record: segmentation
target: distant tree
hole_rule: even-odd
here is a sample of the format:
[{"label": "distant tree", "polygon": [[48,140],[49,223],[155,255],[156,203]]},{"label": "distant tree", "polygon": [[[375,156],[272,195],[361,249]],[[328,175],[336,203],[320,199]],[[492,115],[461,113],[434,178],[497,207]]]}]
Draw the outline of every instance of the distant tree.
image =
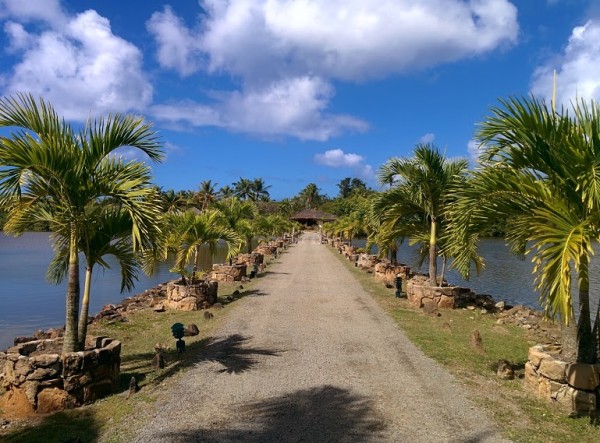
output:
[{"label": "distant tree", "polygon": [[186,209],[188,204],[186,197],[181,194],[181,192],[176,192],[171,189],[165,191],[160,191],[160,198],[162,207],[164,212],[175,212]]},{"label": "distant tree", "polygon": [[250,179],[240,177],[239,181],[233,183],[234,191],[234,195],[242,200],[246,200],[250,199],[252,195],[253,183]]},{"label": "distant tree", "polygon": [[304,205],[305,208],[316,208],[325,200],[325,196],[320,193],[320,190],[315,183],[310,183],[300,192],[299,196]]},{"label": "distant tree", "polygon": [[205,210],[215,201],[217,197],[217,193],[215,189],[217,183],[214,183],[210,180],[203,180],[199,186],[199,190],[197,195],[201,210]]},{"label": "distant tree", "polygon": [[339,197],[344,198],[348,197],[354,193],[361,193],[367,191],[367,186],[365,182],[357,178],[353,178],[347,177],[338,182],[339,193]]},{"label": "distant tree", "polygon": [[226,186],[221,187],[217,194],[217,195],[219,199],[224,199],[229,198],[235,196],[235,189],[228,185],[224,185]]},{"label": "distant tree", "polygon": [[250,199],[255,202],[260,201],[269,201],[270,197],[268,190],[271,186],[266,186],[263,178],[255,178],[251,183]]}]

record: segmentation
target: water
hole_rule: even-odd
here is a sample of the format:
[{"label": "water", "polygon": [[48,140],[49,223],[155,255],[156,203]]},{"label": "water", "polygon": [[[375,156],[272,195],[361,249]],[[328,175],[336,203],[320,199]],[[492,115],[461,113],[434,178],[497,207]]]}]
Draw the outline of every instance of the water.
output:
[{"label": "water", "polygon": [[[470,278],[467,282],[454,270],[448,265],[445,277],[449,284],[467,287],[479,294],[487,294],[498,300],[503,300],[510,304],[521,304],[537,309],[541,309],[539,302],[539,293],[535,290],[533,282],[533,265],[529,256],[522,259],[512,254],[503,239],[490,238],[481,240],[479,247],[479,254],[484,258],[485,268],[478,276],[473,269]],[[406,243],[399,245],[398,260],[421,272],[428,273],[427,262],[419,269],[416,247],[411,247]],[[596,307],[599,301],[600,291],[600,262],[592,259],[590,266],[590,289],[592,310]],[[366,241],[359,239],[352,243],[358,247],[364,247]],[[572,293],[576,295],[576,279],[574,275],[572,279],[573,286]],[[578,303],[574,300],[575,313],[577,311]],[[441,260],[438,264],[438,272],[441,272]],[[597,251],[599,245],[595,245]]]},{"label": "water", "polygon": [[[16,238],[0,233],[0,350],[12,345],[14,336],[29,335],[39,329],[46,329],[63,325],[65,317],[65,304],[66,280],[60,285],[52,285],[45,280],[45,273],[53,255],[48,233],[27,233],[20,237]],[[90,315],[97,313],[106,304],[119,302],[132,293],[120,293],[121,278],[119,269],[108,256],[111,269],[104,270],[99,266],[94,267],[90,307]],[[158,284],[177,277],[169,272],[172,263],[164,263],[159,265],[157,272],[152,276],[146,276],[141,270],[133,294],[141,292]],[[218,263],[225,261],[226,249],[220,246],[213,257],[204,247],[201,256],[201,266],[203,270],[211,268],[213,262]],[[83,272],[80,282],[83,286]]]}]

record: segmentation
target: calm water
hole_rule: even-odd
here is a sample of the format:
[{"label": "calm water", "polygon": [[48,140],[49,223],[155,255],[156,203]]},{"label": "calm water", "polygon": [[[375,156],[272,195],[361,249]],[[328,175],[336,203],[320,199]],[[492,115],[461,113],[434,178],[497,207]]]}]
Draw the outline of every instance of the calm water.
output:
[{"label": "calm water", "polygon": [[[60,285],[49,284],[45,279],[45,274],[53,254],[47,233],[27,233],[17,239],[0,233],[0,350],[11,345],[15,336],[32,334],[36,330],[64,325],[66,281]],[[93,281],[90,305],[90,315],[96,314],[105,304],[120,302],[124,298],[132,294],[128,293],[120,294],[120,273],[117,265],[105,271],[100,266],[94,266]],[[150,277],[141,272],[133,294],[140,292],[176,277],[168,271],[172,264],[161,264],[156,274]],[[220,247],[214,258],[205,249],[201,262],[202,269],[207,269],[215,262],[224,262],[226,251]]]}]

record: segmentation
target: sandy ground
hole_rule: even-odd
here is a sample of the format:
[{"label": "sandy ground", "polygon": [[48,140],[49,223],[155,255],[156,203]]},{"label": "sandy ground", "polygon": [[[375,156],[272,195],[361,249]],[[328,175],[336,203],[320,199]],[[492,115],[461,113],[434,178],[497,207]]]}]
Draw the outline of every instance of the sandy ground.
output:
[{"label": "sandy ground", "polygon": [[266,276],[259,280],[253,293],[237,302],[211,344],[199,356],[198,363],[159,401],[156,414],[136,436],[137,442],[351,442],[374,441],[407,442],[492,442],[503,441],[495,425],[465,397],[465,391],[450,374],[415,348],[341,263],[334,259],[315,233],[305,233],[301,240],[267,268]]}]

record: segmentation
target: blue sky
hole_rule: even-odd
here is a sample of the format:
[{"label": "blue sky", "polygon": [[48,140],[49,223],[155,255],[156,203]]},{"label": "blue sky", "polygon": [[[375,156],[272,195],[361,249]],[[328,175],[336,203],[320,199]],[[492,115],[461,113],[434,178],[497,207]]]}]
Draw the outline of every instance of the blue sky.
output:
[{"label": "blue sky", "polygon": [[263,177],[275,199],[293,196],[312,181],[327,195],[336,196],[338,182],[345,177],[359,177],[377,189],[375,177],[378,167],[392,156],[409,156],[417,142],[433,141],[451,157],[473,157],[477,149],[473,140],[476,124],[484,119],[500,97],[531,94],[550,100],[553,70],[557,69],[557,101],[566,104],[576,96],[600,101],[600,2],[595,0],[215,0],[158,2],[143,0],[114,1],[0,0],[1,44],[0,95],[27,91],[51,101],[60,113],[76,125],[87,118],[114,112],[132,112],[146,116],[160,133],[168,156],[162,164],[153,166],[156,183],[166,189],[197,189],[199,182],[210,179],[220,187],[244,178]]}]

